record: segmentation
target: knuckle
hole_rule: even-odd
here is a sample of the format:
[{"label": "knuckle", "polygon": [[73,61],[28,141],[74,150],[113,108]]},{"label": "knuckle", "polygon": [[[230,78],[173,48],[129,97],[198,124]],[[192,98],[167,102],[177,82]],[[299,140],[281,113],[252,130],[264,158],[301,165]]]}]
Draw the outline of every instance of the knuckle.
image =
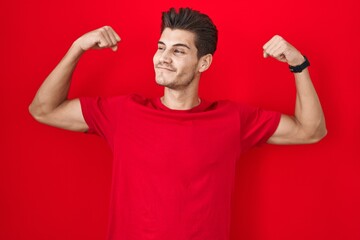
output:
[{"label": "knuckle", "polygon": [[282,41],[283,39],[280,35],[276,35],[276,40],[278,41]]},{"label": "knuckle", "polygon": [[101,47],[108,47],[108,43],[105,41],[101,41]]}]

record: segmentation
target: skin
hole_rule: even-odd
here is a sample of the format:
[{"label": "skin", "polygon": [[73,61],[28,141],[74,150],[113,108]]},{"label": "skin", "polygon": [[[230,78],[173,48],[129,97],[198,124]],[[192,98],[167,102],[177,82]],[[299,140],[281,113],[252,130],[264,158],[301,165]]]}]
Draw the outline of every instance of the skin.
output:
[{"label": "skin", "polygon": [[[314,143],[319,141],[326,136],[327,132],[323,111],[316,91],[312,83],[308,69],[307,68],[300,73],[294,73],[297,94],[296,97],[295,111],[293,116],[282,114],[279,125],[273,136],[269,138],[268,143],[277,144],[301,144]],[[296,66],[302,64],[305,60],[302,54],[294,47],[280,36],[276,35],[263,46],[263,54],[264,58],[271,57],[288,64],[292,66]]]},{"label": "skin", "polygon": [[163,103],[168,107],[172,109],[183,110],[190,109],[199,104],[198,87],[201,73],[205,71],[210,67],[212,59],[212,55],[208,54],[198,59],[197,54],[197,49],[195,45],[195,34],[188,31],[180,30],[173,30],[166,28],[163,32],[158,43],[158,49],[153,58],[156,80],[157,84],[164,86],[164,95],[162,98]]},{"label": "skin", "polygon": [[[76,40],[63,58],[42,84],[29,107],[30,114],[38,121],[45,124],[73,131],[87,131],[88,127],[82,115],[79,99],[67,99],[72,75],[80,58],[85,51],[92,49],[99,49],[110,48],[115,52],[120,38],[116,32],[108,25],[85,34]],[[156,83],[164,87],[164,95],[161,99],[164,105],[172,109],[181,110],[191,109],[201,103],[198,94],[198,89],[201,73],[207,70],[211,65],[212,55],[208,54],[199,58],[197,56],[197,50],[194,43],[195,37],[194,33],[182,30],[173,30],[166,28],[161,35],[158,44],[158,49],[153,58]],[[278,128],[268,142],[274,144],[301,144],[317,142],[326,135],[326,129],[324,115],[317,95],[310,78],[309,72],[306,68],[303,72],[294,74],[297,91],[295,111],[293,116],[282,114]],[[281,37],[276,35],[263,46],[264,57],[272,57],[280,61],[294,66],[301,64],[304,60],[303,55],[295,48]]]}]

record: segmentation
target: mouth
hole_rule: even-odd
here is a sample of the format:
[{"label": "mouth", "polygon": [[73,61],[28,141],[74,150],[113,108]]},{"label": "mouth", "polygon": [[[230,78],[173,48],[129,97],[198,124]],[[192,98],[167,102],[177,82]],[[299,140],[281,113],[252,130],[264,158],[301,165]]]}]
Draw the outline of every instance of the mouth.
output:
[{"label": "mouth", "polygon": [[162,67],[160,66],[158,66],[155,68],[165,70],[173,72],[175,72],[175,70],[170,68]]}]

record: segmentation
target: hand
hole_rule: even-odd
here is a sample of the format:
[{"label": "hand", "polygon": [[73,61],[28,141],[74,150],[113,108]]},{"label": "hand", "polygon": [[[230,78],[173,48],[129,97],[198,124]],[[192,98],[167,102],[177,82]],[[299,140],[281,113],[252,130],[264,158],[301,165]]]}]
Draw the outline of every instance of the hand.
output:
[{"label": "hand", "polygon": [[76,44],[84,51],[91,49],[97,49],[110,48],[114,51],[116,51],[118,47],[117,46],[118,42],[121,40],[118,34],[109,26],[105,26],[98,29],[92,31],[85,34],[79,38],[74,42]]},{"label": "hand", "polygon": [[278,60],[282,62],[285,62],[292,66],[296,66],[302,64],[305,60],[302,54],[294,47],[280,36],[276,35],[268,41],[263,47],[264,52],[263,53],[264,58],[267,58],[269,56],[273,57]]}]

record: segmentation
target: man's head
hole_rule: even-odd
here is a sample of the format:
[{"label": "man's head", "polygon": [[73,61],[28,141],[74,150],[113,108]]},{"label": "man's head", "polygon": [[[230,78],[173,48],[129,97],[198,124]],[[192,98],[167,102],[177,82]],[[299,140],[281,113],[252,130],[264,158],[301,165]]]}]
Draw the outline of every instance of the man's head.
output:
[{"label": "man's head", "polygon": [[174,30],[176,29],[189,31],[195,34],[195,45],[198,51],[197,57],[199,58],[207,54],[211,54],[213,55],[216,50],[218,37],[218,32],[216,27],[208,16],[197,11],[189,8],[180,8],[178,12],[173,8],[172,8],[166,12],[162,12],[162,18],[161,33],[167,28]]},{"label": "man's head", "polygon": [[217,32],[216,28],[209,17],[197,11],[192,10],[188,8],[181,8],[178,13],[173,8],[168,11],[163,13],[162,20],[161,36],[158,43],[158,49],[153,58],[156,77],[156,82],[161,85],[171,89],[183,89],[191,87],[197,87],[198,82],[201,73],[205,71],[210,67],[212,60],[212,56],[216,50],[217,38]]}]

